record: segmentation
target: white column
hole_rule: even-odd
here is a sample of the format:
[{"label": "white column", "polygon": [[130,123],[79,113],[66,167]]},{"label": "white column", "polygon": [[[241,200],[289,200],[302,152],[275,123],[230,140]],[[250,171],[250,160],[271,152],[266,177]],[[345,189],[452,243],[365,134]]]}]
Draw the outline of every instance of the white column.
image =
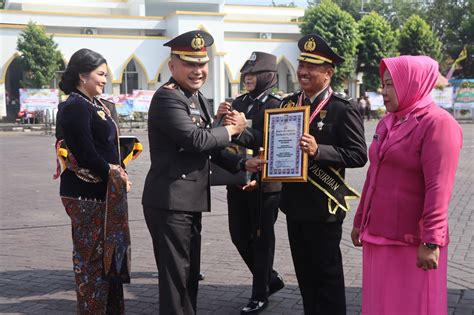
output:
[{"label": "white column", "polygon": [[113,83],[112,88],[112,94],[115,95],[120,95],[120,84],[118,83]]},{"label": "white column", "polygon": [[130,5],[129,10],[130,15],[135,16],[146,16],[146,12],[145,1],[143,0],[136,0]]},{"label": "white column", "polygon": [[5,83],[0,83],[0,118],[4,117],[7,115],[6,108],[6,98],[5,87]]},{"label": "white column", "polygon": [[231,83],[231,92],[230,94],[232,98],[235,98],[237,94],[240,94],[240,90],[239,89],[240,83],[238,82],[235,82]]},{"label": "white column", "polygon": [[225,94],[225,73],[224,56],[222,55],[216,54],[214,57],[213,71],[212,76],[213,74],[213,82],[214,114],[217,112],[218,104],[225,100],[226,95]]},{"label": "white column", "polygon": [[160,83],[148,83],[148,90],[156,91],[160,85],[158,84]]}]

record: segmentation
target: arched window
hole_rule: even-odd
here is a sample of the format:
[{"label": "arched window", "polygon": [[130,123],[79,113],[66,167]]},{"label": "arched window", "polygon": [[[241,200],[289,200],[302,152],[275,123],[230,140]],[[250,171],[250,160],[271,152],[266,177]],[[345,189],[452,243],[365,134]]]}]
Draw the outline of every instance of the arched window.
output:
[{"label": "arched window", "polygon": [[133,90],[138,89],[139,89],[139,74],[136,65],[135,61],[132,59],[127,65],[125,70],[123,74],[123,79],[121,84],[120,85],[120,93],[123,94],[131,94]]},{"label": "arched window", "polygon": [[277,86],[279,90],[284,92],[286,93],[290,93],[294,92],[295,87],[292,78],[291,71],[288,66],[284,60],[281,60],[278,64],[277,72],[278,74],[278,82]]}]

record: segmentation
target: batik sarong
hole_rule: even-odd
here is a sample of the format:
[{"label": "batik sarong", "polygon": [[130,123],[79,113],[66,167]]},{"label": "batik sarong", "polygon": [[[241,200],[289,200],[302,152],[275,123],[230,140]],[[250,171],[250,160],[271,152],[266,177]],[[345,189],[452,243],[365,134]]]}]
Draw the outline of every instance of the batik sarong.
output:
[{"label": "batik sarong", "polygon": [[122,283],[130,283],[130,238],[128,222],[128,210],[126,196],[126,186],[120,178],[120,174],[124,170],[120,168],[110,170],[108,182],[106,202],[79,198],[61,197],[67,213],[71,219],[72,227],[73,251],[73,266],[77,288],[78,314],[124,314],[124,300]]}]

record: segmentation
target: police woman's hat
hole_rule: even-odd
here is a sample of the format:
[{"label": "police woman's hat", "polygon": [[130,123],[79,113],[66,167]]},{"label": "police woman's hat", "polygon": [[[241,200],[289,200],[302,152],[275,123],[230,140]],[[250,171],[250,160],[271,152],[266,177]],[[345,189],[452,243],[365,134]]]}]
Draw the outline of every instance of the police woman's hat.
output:
[{"label": "police woman's hat", "polygon": [[301,38],[298,42],[298,46],[301,52],[298,60],[307,62],[315,64],[319,64],[328,63],[334,66],[344,62],[344,58],[335,53],[323,39],[319,35],[315,34],[308,34]]},{"label": "police woman's hat", "polygon": [[211,46],[214,42],[213,37],[207,32],[198,30],[194,30],[181,34],[164,44],[164,46],[167,46],[171,48],[171,53],[177,56],[181,59],[185,61],[196,63],[205,63],[209,61],[206,47]]},{"label": "police woman's hat", "polygon": [[240,70],[241,74],[253,73],[262,72],[277,72],[277,57],[274,55],[268,53],[255,51],[251,55],[249,59],[248,59]]}]

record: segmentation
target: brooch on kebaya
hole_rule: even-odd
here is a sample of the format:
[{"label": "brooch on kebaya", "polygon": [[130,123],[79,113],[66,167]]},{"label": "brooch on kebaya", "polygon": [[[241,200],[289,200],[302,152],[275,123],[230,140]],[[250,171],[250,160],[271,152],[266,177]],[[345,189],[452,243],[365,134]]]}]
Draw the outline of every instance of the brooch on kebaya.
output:
[{"label": "brooch on kebaya", "polygon": [[104,120],[106,120],[106,115],[104,111],[100,110],[96,112],[98,113],[97,114]]}]

